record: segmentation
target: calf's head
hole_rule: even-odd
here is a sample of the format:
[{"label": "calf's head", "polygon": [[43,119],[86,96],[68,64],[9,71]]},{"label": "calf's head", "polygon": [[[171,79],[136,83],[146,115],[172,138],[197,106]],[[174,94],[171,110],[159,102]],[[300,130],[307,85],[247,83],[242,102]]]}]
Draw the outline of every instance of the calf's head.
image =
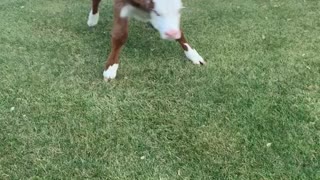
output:
[{"label": "calf's head", "polygon": [[154,27],[156,29],[159,31],[161,38],[166,39],[179,39],[181,36],[180,23],[180,19],[181,15],[180,12],[183,6],[181,0],[153,0],[154,6],[150,13],[151,19],[151,23]]},{"label": "calf's head", "polygon": [[154,28],[158,30],[160,34],[161,38],[171,40],[178,39],[181,37],[180,22],[180,16],[181,18],[180,12],[183,7],[182,2],[181,0],[131,0],[131,4],[135,6],[143,9],[149,13],[150,13],[150,21]]}]

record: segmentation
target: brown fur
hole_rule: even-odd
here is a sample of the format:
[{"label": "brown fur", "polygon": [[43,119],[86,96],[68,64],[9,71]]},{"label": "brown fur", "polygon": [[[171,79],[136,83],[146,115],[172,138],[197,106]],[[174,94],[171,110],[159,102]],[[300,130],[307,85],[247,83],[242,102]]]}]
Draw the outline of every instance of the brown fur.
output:
[{"label": "brown fur", "polygon": [[150,11],[154,8],[154,4],[152,0],[128,0],[128,3],[131,4],[136,7],[144,10],[149,12]]}]

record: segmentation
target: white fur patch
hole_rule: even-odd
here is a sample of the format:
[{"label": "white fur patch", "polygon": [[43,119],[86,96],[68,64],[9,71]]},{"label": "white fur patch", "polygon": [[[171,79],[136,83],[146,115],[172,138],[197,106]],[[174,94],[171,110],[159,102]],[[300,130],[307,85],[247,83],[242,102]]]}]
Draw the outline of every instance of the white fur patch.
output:
[{"label": "white fur patch", "polygon": [[193,62],[195,64],[205,64],[206,62],[204,60],[195,49],[192,49],[189,44],[185,43],[184,45],[188,47],[188,51],[184,51],[187,58]]},{"label": "white fur patch", "polygon": [[89,27],[92,27],[98,24],[99,18],[99,12],[95,13],[97,14],[92,14],[92,9],[89,14],[88,20],[87,23]]},{"label": "white fur patch", "polygon": [[104,79],[106,80],[110,80],[115,78],[116,76],[119,65],[120,64],[114,64],[110,66],[109,65],[108,69],[103,72]]},{"label": "white fur patch", "polygon": [[121,9],[120,16],[121,17],[123,18],[130,17],[132,12],[134,8],[134,7],[130,5],[127,5],[125,6]]},{"label": "white fur patch", "polygon": [[125,18],[130,18],[132,17],[140,21],[146,22],[150,21],[150,14],[146,12],[134,7],[131,5],[127,5],[122,8],[120,13],[120,17]]}]

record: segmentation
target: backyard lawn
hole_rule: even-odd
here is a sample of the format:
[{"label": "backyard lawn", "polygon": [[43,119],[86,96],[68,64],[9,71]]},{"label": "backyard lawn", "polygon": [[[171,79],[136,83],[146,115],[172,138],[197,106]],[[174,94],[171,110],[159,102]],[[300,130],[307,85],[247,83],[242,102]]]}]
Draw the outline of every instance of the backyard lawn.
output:
[{"label": "backyard lawn", "polygon": [[207,66],[196,66],[186,59],[178,44],[174,42],[161,40],[158,32],[141,22],[131,21],[129,38],[121,56],[121,63],[116,80],[104,83],[102,74],[104,63],[110,50],[110,33],[112,26],[112,0],[102,1],[100,21],[97,27],[89,29],[86,24],[90,0],[0,0],[0,179],[145,179],[247,179],[320,179],[320,0],[184,0],[182,26],[189,41],[207,61]]}]

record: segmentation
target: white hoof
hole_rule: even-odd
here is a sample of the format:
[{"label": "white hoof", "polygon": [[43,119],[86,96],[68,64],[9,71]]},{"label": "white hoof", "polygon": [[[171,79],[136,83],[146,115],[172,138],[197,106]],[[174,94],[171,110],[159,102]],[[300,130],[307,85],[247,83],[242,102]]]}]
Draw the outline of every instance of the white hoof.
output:
[{"label": "white hoof", "polygon": [[92,27],[98,24],[99,16],[99,12],[95,13],[97,14],[92,14],[92,9],[89,14],[89,15],[87,23],[89,27]]},{"label": "white hoof", "polygon": [[195,49],[192,49],[189,44],[186,44],[184,45],[188,47],[188,51],[184,51],[187,58],[193,62],[195,64],[199,64],[197,65],[201,64],[203,65],[207,63],[204,60]]},{"label": "white hoof", "polygon": [[114,64],[110,66],[109,65],[108,69],[103,72],[104,80],[107,81],[114,79],[115,79],[117,72],[119,64]]}]

